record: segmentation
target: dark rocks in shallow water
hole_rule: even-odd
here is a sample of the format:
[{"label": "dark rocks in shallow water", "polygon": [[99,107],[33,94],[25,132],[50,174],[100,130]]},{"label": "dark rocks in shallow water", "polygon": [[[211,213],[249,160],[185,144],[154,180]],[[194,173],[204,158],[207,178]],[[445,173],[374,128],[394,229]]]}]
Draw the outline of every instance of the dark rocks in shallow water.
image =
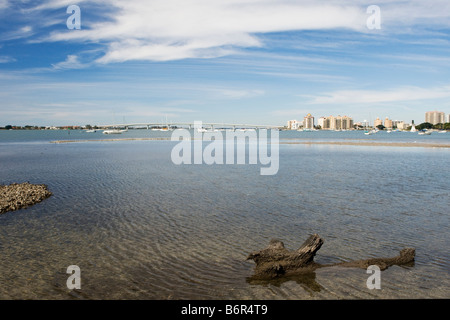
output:
[{"label": "dark rocks in shallow water", "polygon": [[276,240],[271,240],[268,247],[262,250],[248,254],[247,260],[253,260],[256,264],[252,279],[271,279],[286,275],[290,275],[301,274],[311,272],[318,268],[334,266],[352,267],[361,268],[366,268],[371,265],[376,265],[382,270],[394,265],[405,265],[413,262],[415,257],[415,248],[408,248],[401,250],[399,256],[388,258],[376,258],[325,265],[314,262],[314,257],[323,244],[323,240],[316,233],[307,239],[299,249],[290,251],[285,248],[283,242]]},{"label": "dark rocks in shallow water", "polygon": [[37,185],[26,182],[21,184],[15,183],[8,185],[0,185],[0,214],[25,208],[40,202],[52,195],[47,186],[43,184]]}]

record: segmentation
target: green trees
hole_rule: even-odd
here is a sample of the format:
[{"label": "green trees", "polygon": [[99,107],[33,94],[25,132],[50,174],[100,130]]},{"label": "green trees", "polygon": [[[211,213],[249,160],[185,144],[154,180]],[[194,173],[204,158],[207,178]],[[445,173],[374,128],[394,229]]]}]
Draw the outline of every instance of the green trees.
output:
[{"label": "green trees", "polygon": [[445,130],[450,130],[450,123],[442,123],[436,124],[434,125],[428,122],[424,122],[416,126],[417,131],[418,130],[422,130],[426,129],[426,130],[430,129]]},{"label": "green trees", "polygon": [[434,124],[433,129],[444,130],[450,130],[450,123],[440,123],[435,125]]},{"label": "green trees", "polygon": [[422,123],[416,126],[417,131],[418,130],[431,129],[433,128],[433,125],[432,124],[428,122],[423,122],[425,123]]}]

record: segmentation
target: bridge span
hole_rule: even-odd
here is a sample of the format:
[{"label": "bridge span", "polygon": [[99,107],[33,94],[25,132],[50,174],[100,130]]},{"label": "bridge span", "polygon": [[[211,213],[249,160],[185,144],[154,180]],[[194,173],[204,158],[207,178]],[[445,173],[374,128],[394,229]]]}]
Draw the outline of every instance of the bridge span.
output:
[{"label": "bridge span", "polygon": [[[197,124],[190,122],[178,122],[168,123],[154,122],[152,123],[129,123],[115,124],[101,125],[97,125],[98,128],[102,128],[106,129],[113,128],[141,128],[143,127],[147,129],[158,128],[165,128],[169,129],[178,128],[192,128]],[[201,122],[202,128],[221,129],[252,129],[280,129],[284,126],[276,125],[269,125],[247,124],[241,124],[219,123],[209,123]]]}]

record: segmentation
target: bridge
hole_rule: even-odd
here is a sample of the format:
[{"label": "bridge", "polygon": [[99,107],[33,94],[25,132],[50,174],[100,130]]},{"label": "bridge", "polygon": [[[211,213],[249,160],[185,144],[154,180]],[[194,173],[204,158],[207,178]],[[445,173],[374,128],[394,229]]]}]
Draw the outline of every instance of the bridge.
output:
[{"label": "bridge", "polygon": [[[155,123],[125,123],[119,124],[97,125],[96,127],[105,129],[112,128],[125,128],[146,127],[146,129],[157,128],[189,128],[189,129],[193,128],[195,124],[187,122],[163,123],[159,122],[159,123],[153,122]],[[208,128],[215,129],[213,128],[230,129],[280,129],[284,126],[276,125],[266,125],[244,124],[216,123],[206,123],[200,122],[203,128]]]}]

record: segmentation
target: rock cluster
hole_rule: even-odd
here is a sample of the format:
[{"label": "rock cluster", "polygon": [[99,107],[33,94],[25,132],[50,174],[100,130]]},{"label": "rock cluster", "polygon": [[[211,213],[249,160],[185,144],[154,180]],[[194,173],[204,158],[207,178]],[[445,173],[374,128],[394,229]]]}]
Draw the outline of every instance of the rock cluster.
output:
[{"label": "rock cluster", "polygon": [[0,214],[10,211],[22,209],[38,203],[51,196],[52,194],[48,189],[46,185],[40,184],[42,185],[31,184],[26,182],[21,184],[15,183],[8,185],[0,185]]}]

